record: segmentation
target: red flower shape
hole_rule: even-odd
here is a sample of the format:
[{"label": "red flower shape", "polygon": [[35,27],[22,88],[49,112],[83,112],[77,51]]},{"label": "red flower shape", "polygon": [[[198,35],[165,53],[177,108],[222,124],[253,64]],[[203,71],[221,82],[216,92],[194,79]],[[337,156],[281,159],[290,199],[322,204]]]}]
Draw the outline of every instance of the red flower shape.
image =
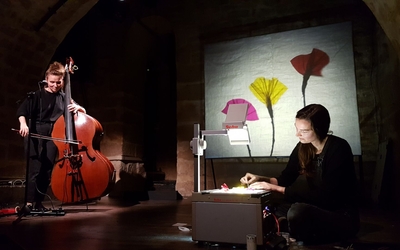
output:
[{"label": "red flower shape", "polygon": [[312,52],[307,55],[301,55],[294,57],[291,61],[292,65],[299,73],[303,75],[302,89],[303,101],[303,105],[306,106],[305,93],[306,88],[309,79],[311,75],[316,76],[322,76],[321,72],[324,67],[329,63],[329,56],[324,52],[318,49],[313,48]]},{"label": "red flower shape", "polygon": [[322,76],[321,72],[324,67],[329,63],[329,56],[324,52],[318,49],[314,48],[310,54],[297,56],[292,59],[291,62],[294,68],[301,74],[305,76],[307,75]]}]

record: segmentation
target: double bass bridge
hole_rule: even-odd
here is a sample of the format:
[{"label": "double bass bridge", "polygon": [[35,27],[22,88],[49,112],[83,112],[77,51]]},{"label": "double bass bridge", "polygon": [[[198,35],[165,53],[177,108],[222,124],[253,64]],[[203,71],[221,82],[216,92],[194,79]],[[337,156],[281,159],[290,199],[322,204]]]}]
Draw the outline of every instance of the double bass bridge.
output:
[{"label": "double bass bridge", "polygon": [[61,169],[66,163],[70,163],[68,164],[71,169],[77,169],[81,167],[83,163],[82,156],[83,155],[77,154],[64,154],[63,158],[57,161],[58,162],[62,161],[60,162],[62,163],[58,164]]}]

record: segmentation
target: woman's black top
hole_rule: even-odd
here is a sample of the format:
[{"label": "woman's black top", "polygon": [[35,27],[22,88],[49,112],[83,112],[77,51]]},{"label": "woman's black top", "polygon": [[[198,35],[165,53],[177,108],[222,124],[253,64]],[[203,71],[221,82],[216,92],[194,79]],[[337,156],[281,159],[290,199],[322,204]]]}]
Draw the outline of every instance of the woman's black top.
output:
[{"label": "woman's black top", "polygon": [[17,117],[24,116],[27,120],[31,119],[32,123],[53,123],[63,114],[64,110],[64,95],[62,92],[54,93],[50,93],[43,89],[34,92],[29,98],[25,99],[18,109],[16,115]]},{"label": "woman's black top", "polygon": [[357,201],[358,197],[357,192],[358,188],[357,181],[351,148],[347,141],[337,136],[329,135],[321,155],[317,155],[314,162],[316,168],[313,177],[307,177],[307,184],[301,188],[291,185],[299,178],[300,163],[299,165],[298,152],[300,144],[299,142],[290,155],[288,164],[277,179],[280,186],[286,187],[284,196],[287,201],[292,202],[301,202],[311,204],[327,210],[334,211],[358,212]]}]

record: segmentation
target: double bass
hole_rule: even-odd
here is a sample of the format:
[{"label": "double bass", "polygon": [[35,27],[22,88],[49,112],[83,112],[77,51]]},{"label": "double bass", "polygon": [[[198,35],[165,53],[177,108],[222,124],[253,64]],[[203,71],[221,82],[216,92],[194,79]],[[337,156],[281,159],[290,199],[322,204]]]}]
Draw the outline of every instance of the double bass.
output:
[{"label": "double bass", "polygon": [[[51,188],[54,196],[64,204],[69,203],[85,202],[99,199],[110,191],[114,183],[115,171],[112,164],[100,151],[100,144],[103,134],[103,129],[100,123],[94,118],[84,113],[80,112],[74,113],[65,108],[64,114],[55,122],[52,134],[52,138],[65,138],[65,141],[55,140],[54,142],[58,149],[59,154],[52,172],[51,179]],[[71,94],[70,73],[77,67],[73,65],[73,59],[69,57],[66,64],[66,71],[64,79],[64,88],[65,95],[64,99],[66,108],[71,102]]]}]

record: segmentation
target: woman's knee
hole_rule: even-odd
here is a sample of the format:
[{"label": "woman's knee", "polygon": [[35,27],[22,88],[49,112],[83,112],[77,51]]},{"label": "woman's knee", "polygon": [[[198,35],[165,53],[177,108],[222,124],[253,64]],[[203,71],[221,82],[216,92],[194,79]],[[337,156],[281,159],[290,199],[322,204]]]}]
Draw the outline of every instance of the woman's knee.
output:
[{"label": "woman's knee", "polygon": [[287,215],[287,219],[290,221],[293,221],[301,219],[307,217],[307,213],[308,214],[310,209],[310,205],[309,204],[301,203],[295,203],[294,202],[288,211]]}]

